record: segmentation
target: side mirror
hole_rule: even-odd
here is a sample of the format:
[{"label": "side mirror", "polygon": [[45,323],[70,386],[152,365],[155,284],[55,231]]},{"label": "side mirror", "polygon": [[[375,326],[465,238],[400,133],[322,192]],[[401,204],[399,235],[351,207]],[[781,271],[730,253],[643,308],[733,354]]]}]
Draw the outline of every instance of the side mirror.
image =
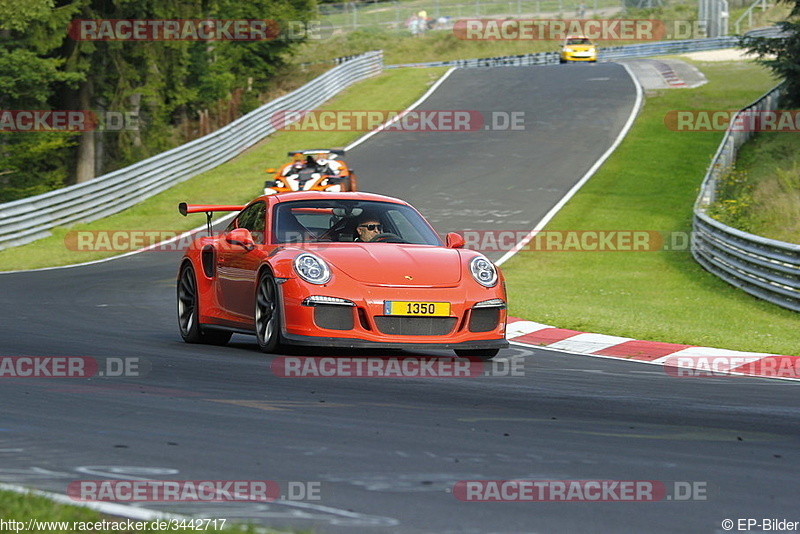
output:
[{"label": "side mirror", "polygon": [[446,234],[446,244],[447,248],[458,249],[463,248],[465,244],[465,241],[462,235],[454,232],[450,232]]},{"label": "side mirror", "polygon": [[244,228],[238,228],[233,230],[226,235],[226,242],[232,245],[237,245],[242,247],[245,251],[249,252],[255,248],[255,243],[251,234],[250,231]]},{"label": "side mirror", "polygon": [[278,171],[274,168],[270,167],[265,170],[266,173],[273,173],[273,174],[277,172]]}]

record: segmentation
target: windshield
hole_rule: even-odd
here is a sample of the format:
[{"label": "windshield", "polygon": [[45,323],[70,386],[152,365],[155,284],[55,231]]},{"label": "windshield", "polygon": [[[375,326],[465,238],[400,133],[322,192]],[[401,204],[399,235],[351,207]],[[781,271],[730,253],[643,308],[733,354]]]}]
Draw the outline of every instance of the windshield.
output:
[{"label": "windshield", "polygon": [[317,199],[283,202],[276,205],[273,212],[273,238],[276,243],[311,242],[348,242],[403,243],[443,246],[440,238],[416,210],[406,205],[385,202],[332,199]]},{"label": "windshield", "polygon": [[591,41],[587,38],[571,38],[569,39],[568,39],[566,44],[569,45],[592,45]]}]

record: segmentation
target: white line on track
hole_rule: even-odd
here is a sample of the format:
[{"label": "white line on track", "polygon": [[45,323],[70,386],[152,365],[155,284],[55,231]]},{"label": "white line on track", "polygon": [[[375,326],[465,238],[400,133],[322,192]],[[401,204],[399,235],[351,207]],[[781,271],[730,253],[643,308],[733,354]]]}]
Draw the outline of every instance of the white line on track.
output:
[{"label": "white line on track", "polygon": [[612,145],[592,166],[585,174],[567,193],[539,222],[531,231],[510,250],[494,263],[499,266],[512,257],[535,237],[565,205],[597,171],[616,149],[628,133],[641,109],[643,98],[642,87],[629,67],[623,64],[623,66],[636,87],[636,100],[627,121]]},{"label": "white line on track", "polygon": [[[107,258],[81,263],[62,266],[48,267],[34,269],[10,271],[0,271],[0,275],[27,272],[34,272],[56,270],[93,265],[107,262],[127,257],[159,247],[184,238],[195,232],[202,231],[206,225],[202,225],[187,231],[176,237],[133,251]],[[397,116],[364,135],[346,147],[345,152],[349,151],[383,130],[390,125],[402,118],[403,113],[397,114]],[[404,111],[411,111],[423,103],[456,69],[456,67],[452,67],[444,74],[429,88],[427,92],[409,107]],[[226,221],[237,214],[232,213],[215,221],[215,224]]]},{"label": "white line on track", "polygon": [[456,70],[456,67],[451,67],[431,86],[427,92],[402,113],[399,114],[390,120],[384,123],[377,128],[367,133],[346,147],[345,148],[345,152],[349,151],[379,133],[392,124],[403,118],[403,115],[407,112],[413,110],[424,102],[432,93],[436,91],[441,84]]},{"label": "white line on track", "polygon": [[167,519],[189,520],[189,517],[180,515],[114,503],[104,502],[87,502],[75,501],[66,495],[27,488],[22,486],[0,483],[0,490],[13,492],[20,494],[27,494],[42,497],[57,503],[91,509],[106,514],[114,516],[143,521],[149,521]]}]

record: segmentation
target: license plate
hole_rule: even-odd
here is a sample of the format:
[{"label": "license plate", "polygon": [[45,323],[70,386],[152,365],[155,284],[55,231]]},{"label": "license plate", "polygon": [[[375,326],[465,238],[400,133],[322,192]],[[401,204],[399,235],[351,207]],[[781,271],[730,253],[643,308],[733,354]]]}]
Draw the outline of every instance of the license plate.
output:
[{"label": "license plate", "polygon": [[390,315],[413,316],[450,316],[450,302],[421,302],[399,301],[384,301],[384,315]]}]

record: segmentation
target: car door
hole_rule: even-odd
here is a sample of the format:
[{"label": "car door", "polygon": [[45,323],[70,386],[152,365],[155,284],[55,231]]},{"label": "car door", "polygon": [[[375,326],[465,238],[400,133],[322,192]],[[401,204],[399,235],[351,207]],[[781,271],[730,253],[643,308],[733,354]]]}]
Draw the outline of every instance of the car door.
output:
[{"label": "car door", "polygon": [[244,209],[228,227],[225,235],[228,236],[233,229],[242,228],[250,231],[256,246],[252,251],[240,245],[226,242],[217,255],[218,293],[219,301],[228,313],[238,320],[252,321],[254,317],[254,300],[257,270],[260,264],[259,247],[264,244],[265,231],[266,202],[257,202]]}]

